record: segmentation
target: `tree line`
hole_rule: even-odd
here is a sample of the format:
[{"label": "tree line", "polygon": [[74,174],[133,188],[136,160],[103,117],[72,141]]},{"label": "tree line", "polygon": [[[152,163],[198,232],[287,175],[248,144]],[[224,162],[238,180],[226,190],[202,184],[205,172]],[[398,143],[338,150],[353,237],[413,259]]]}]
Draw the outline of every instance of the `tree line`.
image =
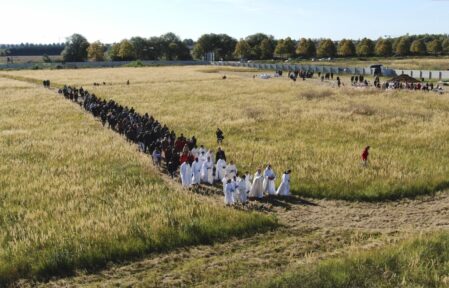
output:
[{"label": "tree line", "polygon": [[62,52],[65,47],[64,43],[41,44],[25,43],[19,44],[0,44],[0,56],[21,56],[48,55],[58,55]]},{"label": "tree line", "polygon": [[337,41],[329,39],[309,39],[303,38],[296,40],[289,37],[282,39],[276,39],[272,36],[261,33],[254,34],[238,40],[226,34],[204,34],[196,42],[191,39],[182,39],[173,33],[167,33],[158,37],[145,38],[141,37],[134,37],[112,44],[105,44],[98,41],[89,43],[85,37],[79,34],[74,34],[68,38],[65,44],[34,44],[0,45],[0,51],[4,55],[50,55],[61,54],[64,61],[70,62],[87,61],[102,61],[107,60],[120,61],[143,60],[179,60],[204,59],[207,53],[213,53],[216,60],[269,60],[273,59],[339,57],[366,57],[377,56],[381,57],[404,56],[449,55],[449,35],[409,35],[393,38],[380,38],[376,40],[365,38],[360,40],[344,39]]}]

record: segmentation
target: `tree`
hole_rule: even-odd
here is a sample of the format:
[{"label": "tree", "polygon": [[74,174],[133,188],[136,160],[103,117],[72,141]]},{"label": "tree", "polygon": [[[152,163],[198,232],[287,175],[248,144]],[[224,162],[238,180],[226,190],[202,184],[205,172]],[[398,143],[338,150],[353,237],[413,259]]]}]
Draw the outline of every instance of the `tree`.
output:
[{"label": "tree", "polygon": [[274,53],[275,54],[279,57],[283,59],[285,59],[295,54],[295,44],[290,37],[285,38],[287,39],[283,39],[279,40],[276,46]]},{"label": "tree", "polygon": [[272,58],[275,46],[274,40],[273,36],[269,35],[271,36],[261,33],[255,33],[257,34],[250,35],[245,38],[245,40],[249,45],[251,49],[251,56],[248,58],[257,59],[268,59]]},{"label": "tree", "polygon": [[300,56],[304,57],[308,57],[308,58],[316,56],[316,48],[315,44],[310,38],[308,39],[302,38],[298,44],[296,49],[296,53]]},{"label": "tree", "polygon": [[351,57],[355,55],[356,49],[354,43],[353,44],[352,40],[342,39],[344,40],[341,40],[338,46],[338,55],[344,57]]},{"label": "tree", "polygon": [[63,61],[70,62],[81,62],[86,60],[87,58],[87,48],[89,47],[89,43],[85,37],[79,34],[73,34],[72,36],[68,37],[66,42],[65,47],[61,54],[63,59]]},{"label": "tree", "polygon": [[276,46],[273,39],[267,38],[269,39],[264,39],[260,44],[260,57],[255,59],[267,60],[265,59],[270,59],[273,57],[275,46]]},{"label": "tree", "polygon": [[251,56],[251,48],[247,41],[246,41],[242,39],[237,43],[234,53],[235,57],[241,59],[246,59]]},{"label": "tree", "polygon": [[148,56],[147,53],[149,49],[147,40],[141,37],[133,37],[129,40],[132,45],[133,46],[136,59],[145,60],[147,60]]},{"label": "tree", "polygon": [[374,45],[373,41],[367,38],[363,38],[357,45],[356,50],[357,55],[360,56],[364,57],[371,56],[374,54]]},{"label": "tree", "polygon": [[393,54],[393,50],[392,43],[389,39],[384,39],[380,38],[377,42],[375,48],[375,53],[377,56],[388,57],[392,55]]},{"label": "tree", "polygon": [[449,38],[445,38],[442,42],[442,53],[447,54],[449,54]]},{"label": "tree", "polygon": [[113,61],[117,61],[121,60],[120,55],[119,57],[120,47],[120,43],[114,43],[109,49],[107,53],[108,53],[109,59]]},{"label": "tree", "polygon": [[323,39],[319,44],[317,51],[317,56],[320,57],[334,57],[336,53],[336,48],[334,42],[330,39]]},{"label": "tree", "polygon": [[120,42],[120,44],[118,54],[118,55],[122,61],[126,61],[135,60],[135,53],[134,48],[132,44],[129,40],[125,39]]},{"label": "tree", "polygon": [[202,59],[206,54],[211,52],[215,53],[215,59],[229,60],[233,59],[233,52],[235,51],[235,47],[237,43],[237,40],[225,34],[204,34],[197,41],[193,50],[193,54],[196,59]]},{"label": "tree", "polygon": [[105,46],[99,41],[97,41],[90,44],[87,50],[88,54],[88,59],[92,61],[104,61],[104,56]]},{"label": "tree", "polygon": [[396,55],[401,56],[405,56],[409,55],[410,51],[410,41],[408,37],[400,37],[397,41],[397,43],[394,51]]},{"label": "tree", "polygon": [[437,39],[435,39],[428,43],[427,47],[427,51],[429,54],[438,55],[442,53],[443,51],[443,47],[441,41]]},{"label": "tree", "polygon": [[412,42],[410,48],[410,52],[415,55],[424,55],[427,53],[427,49],[425,44],[423,40],[421,39],[417,39]]},{"label": "tree", "polygon": [[161,55],[167,60],[187,60],[191,59],[190,50],[181,40],[176,34],[170,32],[160,36],[160,40],[159,42],[161,50]]}]

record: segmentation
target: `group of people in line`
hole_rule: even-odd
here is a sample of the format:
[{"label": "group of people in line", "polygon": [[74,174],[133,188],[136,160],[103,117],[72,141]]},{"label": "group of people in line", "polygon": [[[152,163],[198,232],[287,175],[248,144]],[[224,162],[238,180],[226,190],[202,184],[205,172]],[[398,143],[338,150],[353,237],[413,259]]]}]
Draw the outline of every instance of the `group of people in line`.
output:
[{"label": "group of people in line", "polygon": [[[173,178],[177,178],[177,170],[183,187],[190,187],[202,184],[213,185],[218,183],[223,185],[224,200],[227,205],[231,205],[236,202],[247,203],[248,199],[259,199],[267,195],[290,196],[290,169],[284,172],[281,183],[276,191],[275,186],[276,175],[269,163],[264,171],[259,168],[253,177],[249,172],[239,173],[233,160],[228,163],[225,152],[220,146],[216,153],[210,149],[206,149],[203,145],[197,146],[197,140],[194,135],[189,139],[182,134],[177,137],[175,132],[146,113],[142,115],[135,111],[134,108],[120,105],[113,100],[107,101],[82,88],[77,88],[66,85],[57,92],[66,98],[81,105],[85,110],[90,112],[94,117],[99,118],[103,126],[106,126],[126,137],[128,141],[136,143],[141,151],[150,155],[155,166],[161,166],[164,159],[168,174]],[[218,128],[216,132],[217,142],[221,146],[225,134]],[[48,87],[46,82],[43,86]]]}]

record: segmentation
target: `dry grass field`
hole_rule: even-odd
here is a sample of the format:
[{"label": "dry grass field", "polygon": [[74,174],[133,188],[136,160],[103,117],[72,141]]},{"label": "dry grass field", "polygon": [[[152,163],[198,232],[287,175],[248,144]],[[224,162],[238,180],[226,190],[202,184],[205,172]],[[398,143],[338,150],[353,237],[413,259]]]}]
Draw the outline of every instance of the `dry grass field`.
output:
[{"label": "dry grass field", "polygon": [[[197,136],[200,143],[216,148],[214,130],[221,126],[226,136],[224,147],[229,158],[234,159],[241,170],[252,170],[270,160],[278,173],[289,166],[293,169],[293,189],[296,194],[315,198],[275,201],[267,215],[224,209],[220,196],[199,196],[180,190],[176,184],[165,181],[149,164],[149,160],[119,136],[107,130],[78,107],[51,91],[18,81],[0,78],[0,153],[2,158],[0,180],[2,204],[0,276],[3,283],[21,277],[29,278],[15,283],[19,287],[278,287],[442,287],[448,286],[448,262],[449,198],[445,190],[432,195],[394,201],[370,202],[432,193],[447,187],[449,130],[446,126],[449,108],[449,95],[402,91],[383,92],[346,87],[338,89],[333,83],[310,80],[291,83],[284,78],[267,80],[253,79],[254,70],[202,67],[166,67],[162,68],[125,68],[82,70],[1,72],[8,77],[37,82],[48,78],[54,83],[81,86],[102,97],[113,99],[153,115],[178,132]],[[362,148],[368,144],[373,147],[369,167],[361,167],[359,158]],[[42,278],[74,272],[75,276],[40,282]],[[253,235],[275,226],[272,219],[273,214],[280,225],[277,229]],[[108,85],[93,87],[91,83],[105,81]],[[115,264],[108,264],[108,260],[131,260]],[[177,248],[183,245],[208,244]],[[133,257],[147,255],[143,260]]]},{"label": "dry grass field", "polygon": [[105,129],[89,115],[85,113],[75,104],[70,103],[53,92],[27,83],[0,78],[0,287],[21,277],[43,279],[50,276],[71,274],[76,269],[97,269],[109,262],[139,257],[154,251],[165,251],[181,246],[211,242],[238,235],[245,235],[275,227],[272,217],[225,208],[208,198],[189,193],[163,181],[148,159],[124,139],[112,132]]},{"label": "dry grass field", "polygon": [[[298,81],[295,85],[284,78],[265,80],[251,78],[254,73],[226,70],[216,74],[218,68],[184,67],[166,67],[162,68],[128,68],[52,71],[28,71],[8,72],[9,75],[44,79],[49,78],[54,82],[82,86],[102,97],[115,100],[133,107],[143,113],[148,112],[177,131],[189,136],[194,135],[207,147],[217,148],[214,131],[218,127],[224,130],[225,138],[224,148],[229,158],[236,161],[240,170],[253,172],[270,161],[279,177],[284,169],[292,168],[292,188],[295,193],[303,196],[353,200],[375,200],[392,199],[431,193],[448,186],[449,164],[449,129],[446,124],[449,119],[449,96],[423,92],[395,91],[383,92],[368,89],[336,88],[330,83],[320,84],[317,80]],[[372,146],[370,163],[366,169],[360,165],[360,154],[366,145]],[[107,82],[105,86],[93,87],[92,82]],[[227,80],[220,79],[223,74],[229,75]],[[129,78],[131,86],[124,85]]]}]

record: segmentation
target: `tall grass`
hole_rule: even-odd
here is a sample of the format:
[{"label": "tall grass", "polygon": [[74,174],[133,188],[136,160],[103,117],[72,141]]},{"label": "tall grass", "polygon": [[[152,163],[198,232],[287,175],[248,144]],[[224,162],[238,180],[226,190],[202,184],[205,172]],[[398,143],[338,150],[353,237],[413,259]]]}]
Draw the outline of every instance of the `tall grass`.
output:
[{"label": "tall grass", "polygon": [[311,287],[347,288],[352,287],[356,288],[371,287],[447,287],[449,283],[449,233],[440,233],[432,235],[425,235],[385,249],[368,252],[362,252],[358,254],[337,259],[325,260],[309,267],[303,267],[299,270],[288,273],[267,283],[260,283],[256,287],[300,287],[304,288]]},{"label": "tall grass", "polygon": [[[7,74],[43,79],[47,78],[56,82],[83,85],[102,97],[111,98],[133,107],[142,113],[148,112],[174,129],[187,135],[194,135],[208,147],[216,147],[214,130],[218,127],[223,129],[226,138],[223,146],[230,158],[236,161],[240,170],[252,171],[270,161],[279,177],[284,169],[292,168],[292,189],[297,194],[313,197],[369,201],[402,198],[431,193],[449,186],[449,116],[449,95],[438,95],[431,93],[403,91],[395,92],[384,92],[343,87],[339,89],[310,80],[293,83],[285,78],[265,80],[248,77],[247,73],[232,73],[225,81],[216,73],[203,73],[206,68],[196,67],[165,67],[160,68],[47,71],[20,71]],[[369,166],[365,168],[360,165],[360,155],[366,144],[372,147]],[[99,87],[89,86],[95,80],[113,84]],[[131,86],[124,85],[126,80],[130,78]]]},{"label": "tall grass", "polygon": [[149,159],[137,152],[135,147],[108,130],[73,104],[52,92],[21,82],[0,78],[0,287],[21,277],[32,278],[45,278],[55,275],[71,274],[77,268],[94,269],[104,266],[108,261],[115,261],[140,256],[153,251],[163,251],[184,245],[208,243],[234,235],[242,235],[268,229],[275,226],[275,221],[269,217],[254,213],[245,213],[222,207],[205,197],[200,197],[167,185],[149,163]]}]

